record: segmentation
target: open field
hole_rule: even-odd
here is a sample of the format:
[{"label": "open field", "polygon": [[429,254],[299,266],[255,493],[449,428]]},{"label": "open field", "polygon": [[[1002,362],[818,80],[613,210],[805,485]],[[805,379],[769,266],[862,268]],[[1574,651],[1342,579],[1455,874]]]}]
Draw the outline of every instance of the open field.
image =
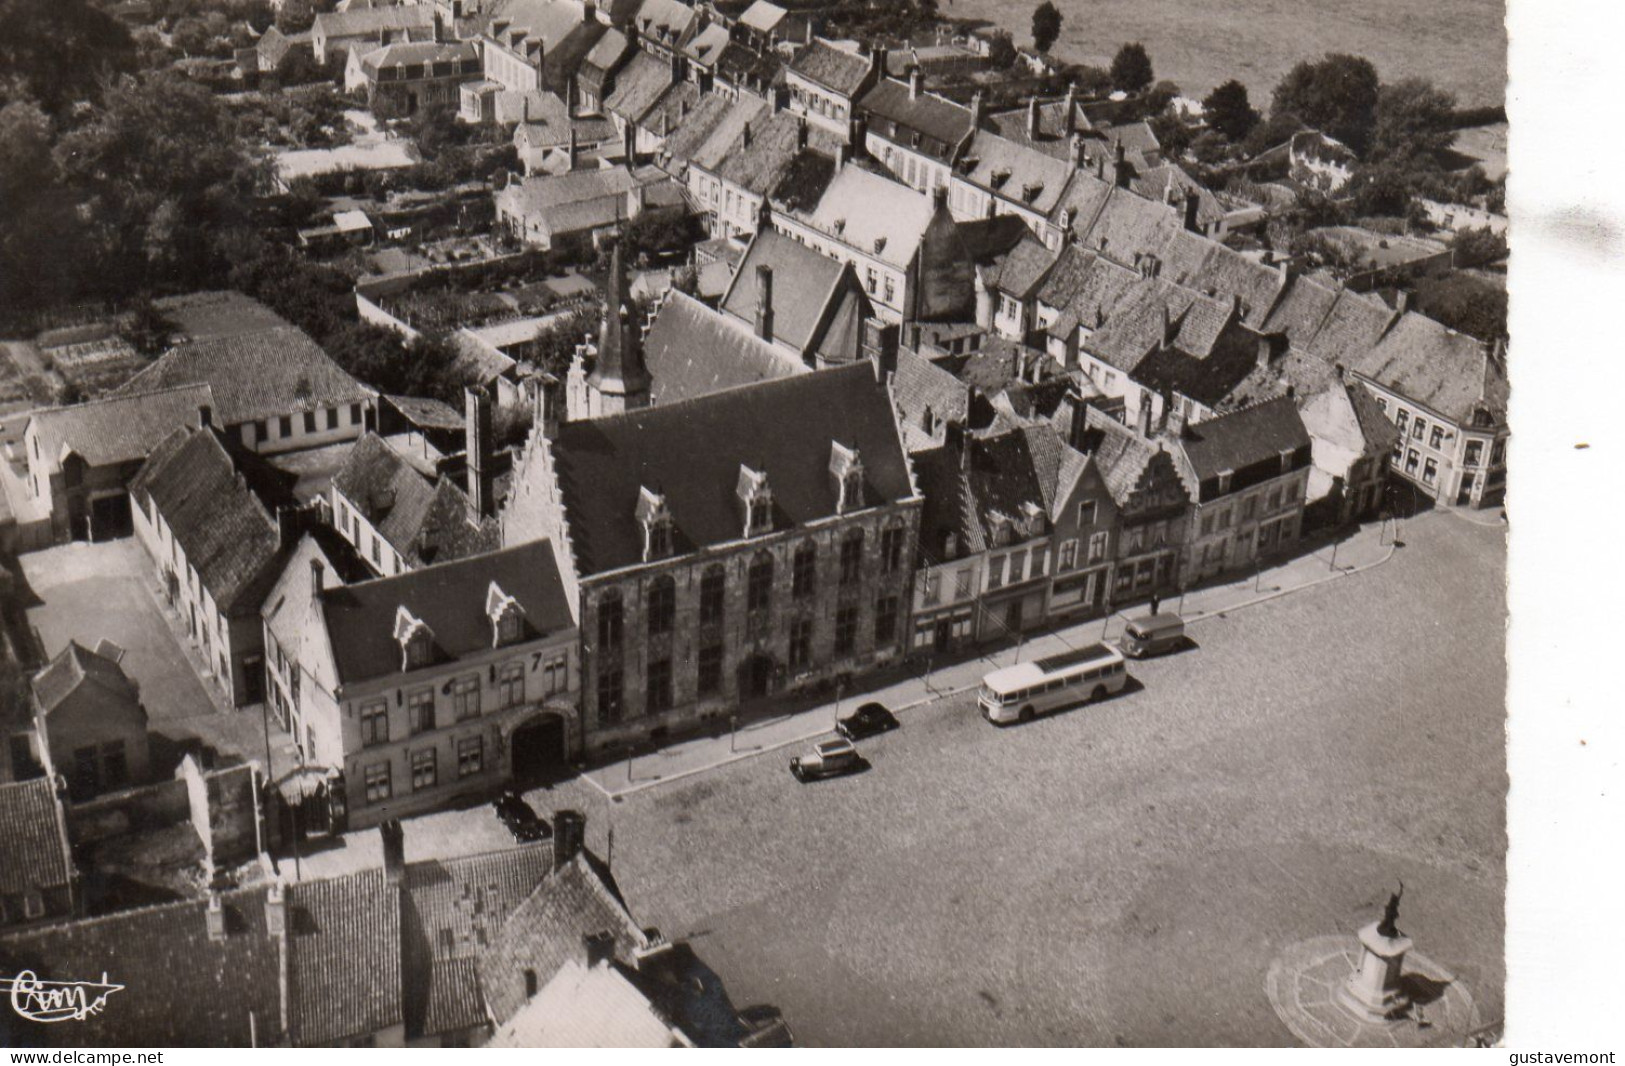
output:
[{"label": "open field", "polygon": [[[1281,76],[1298,60],[1336,51],[1365,55],[1387,81],[1410,75],[1424,76],[1457,93],[1463,106],[1497,104],[1503,101],[1506,72],[1506,38],[1502,0],[1370,0],[1357,4],[1326,0],[1227,0],[1219,4],[1195,0],[1056,0],[1065,20],[1055,52],[1063,58],[1106,66],[1121,43],[1138,40],[1146,45],[1158,77],[1175,81],[1189,95],[1201,95],[1232,76],[1247,85],[1256,105],[1265,100]],[[946,16],[983,18],[1011,30],[1018,44],[1030,44],[1032,2],[1011,3],[1006,0],[950,0],[941,8]]]}]

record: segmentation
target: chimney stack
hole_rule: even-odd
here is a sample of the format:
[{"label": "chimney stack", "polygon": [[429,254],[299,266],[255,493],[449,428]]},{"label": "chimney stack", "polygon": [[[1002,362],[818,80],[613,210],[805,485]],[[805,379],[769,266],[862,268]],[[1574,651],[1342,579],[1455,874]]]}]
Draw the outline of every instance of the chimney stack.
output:
[{"label": "chimney stack", "polygon": [[212,408],[207,404],[200,404],[197,409],[197,424],[199,428],[206,428],[212,425]]},{"label": "chimney stack", "polygon": [[1040,107],[1038,98],[1035,94],[1029,101],[1026,120],[1026,128],[1027,136],[1032,140],[1037,140],[1040,132]]},{"label": "chimney stack", "polygon": [[1114,171],[1114,179],[1117,186],[1125,189],[1129,188],[1131,178],[1129,165],[1127,164],[1125,149],[1120,141],[1115,144]]},{"label": "chimney stack", "polygon": [[1397,314],[1402,316],[1407,313],[1409,307],[1410,293],[1405,290],[1398,290],[1396,294],[1395,309]]},{"label": "chimney stack", "polygon": [[294,505],[284,505],[277,508],[276,515],[279,543],[283,549],[291,549],[298,541],[302,525],[300,513]]},{"label": "chimney stack", "polygon": [[752,144],[752,133],[751,124],[747,121],[743,126],[741,137],[742,148],[749,149]]},{"label": "chimney stack", "polygon": [[392,818],[380,823],[378,828],[382,845],[383,864],[386,880],[391,886],[399,886],[404,876],[404,832],[399,820]]},{"label": "chimney stack", "polygon": [[909,75],[909,98],[913,100],[917,99],[922,89],[923,79],[923,73],[920,66],[915,65],[910,68]]},{"label": "chimney stack", "polygon": [[804,116],[798,118],[796,131],[797,147],[803,150],[807,148],[809,136],[808,124]]},{"label": "chimney stack", "polygon": [[971,117],[973,129],[979,128],[984,117],[984,90],[978,89],[974,92],[971,102]]},{"label": "chimney stack", "polygon": [[470,517],[476,523],[495,514],[494,485],[493,433],[491,401],[484,386],[465,387],[465,440],[467,468],[467,489]]},{"label": "chimney stack", "polygon": [[225,917],[222,902],[218,894],[212,891],[209,895],[206,913],[206,929],[209,940],[215,942],[225,941],[227,935]]},{"label": "chimney stack", "polygon": [[612,961],[615,954],[615,940],[612,933],[606,930],[584,935],[583,940],[587,966],[591,968]]},{"label": "chimney stack", "polygon": [[774,318],[773,305],[773,272],[771,267],[765,264],[761,264],[756,267],[757,297],[755,316],[755,330],[758,336],[765,341],[771,341],[773,337]]},{"label": "chimney stack", "polygon": [[555,812],[554,825],[553,848],[554,855],[553,868],[556,871],[567,865],[582,853],[584,845],[585,817],[578,811],[566,809]]},{"label": "chimney stack", "polygon": [[1200,198],[1197,190],[1187,190],[1184,197],[1184,228],[1188,231],[1194,233],[1201,233],[1199,218]]},{"label": "chimney stack", "polygon": [[1064,105],[1065,113],[1064,119],[1065,133],[1069,136],[1075,132],[1075,114],[1076,87],[1074,82],[1068,82]]},{"label": "chimney stack", "polygon": [[1266,372],[1270,369],[1273,358],[1272,345],[1269,337],[1261,335],[1258,339],[1257,348],[1257,364],[1259,369]]},{"label": "chimney stack", "polygon": [[319,598],[324,590],[324,565],[320,560],[312,558],[310,564],[311,594],[313,598]]},{"label": "chimney stack", "polygon": [[266,930],[269,937],[282,940],[287,934],[287,918],[286,891],[283,883],[279,880],[271,883],[268,889],[266,900]]},{"label": "chimney stack", "polygon": [[568,155],[568,171],[574,172],[578,163],[578,141],[576,128],[572,121],[568,133],[567,149]]},{"label": "chimney stack", "polygon": [[1152,436],[1152,396],[1148,390],[1141,390],[1140,395],[1140,404],[1138,416],[1138,429],[1141,436],[1148,439]]}]

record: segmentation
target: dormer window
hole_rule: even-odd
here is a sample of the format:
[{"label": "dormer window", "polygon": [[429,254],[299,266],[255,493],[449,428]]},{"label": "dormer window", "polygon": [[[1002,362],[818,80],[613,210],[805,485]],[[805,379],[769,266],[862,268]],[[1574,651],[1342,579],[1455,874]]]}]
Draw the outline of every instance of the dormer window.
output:
[{"label": "dormer window", "polygon": [[642,486],[635,512],[636,519],[642,528],[644,536],[643,560],[647,562],[671,556],[673,549],[673,520],[664,494]]},{"label": "dormer window", "polygon": [[1045,516],[1043,510],[1033,503],[1024,504],[1024,520],[1022,524],[1024,536],[1028,538],[1039,537],[1044,531]]},{"label": "dormer window", "polygon": [[523,634],[523,611],[517,600],[506,594],[493,580],[487,589],[486,614],[492,625],[493,647],[498,647],[518,642]]},{"label": "dormer window", "polygon": [[772,499],[766,473],[741,464],[736,493],[744,509],[744,536],[748,537],[772,532]]},{"label": "dormer window", "polygon": [[884,236],[880,236],[875,239],[873,246],[874,253],[878,255],[884,251],[888,239]]},{"label": "dormer window", "polygon": [[863,464],[857,449],[847,447],[838,442],[832,441],[831,448],[830,473],[834,479],[837,498],[837,514],[843,514],[863,508],[865,502]]},{"label": "dormer window", "polygon": [[993,522],[993,541],[995,546],[1003,547],[1010,544],[1013,539],[1013,523],[1007,516],[996,516]]},{"label": "dormer window", "polygon": [[393,636],[402,649],[402,670],[406,671],[420,668],[429,664],[432,660],[433,634],[427,625],[403,605],[398,607]]}]

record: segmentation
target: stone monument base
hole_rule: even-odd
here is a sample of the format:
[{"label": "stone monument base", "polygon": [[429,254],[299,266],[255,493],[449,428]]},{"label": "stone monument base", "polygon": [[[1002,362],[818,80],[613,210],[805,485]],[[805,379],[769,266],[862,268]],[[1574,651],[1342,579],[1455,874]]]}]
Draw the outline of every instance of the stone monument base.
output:
[{"label": "stone monument base", "polygon": [[1401,979],[1404,958],[1413,946],[1413,941],[1402,934],[1391,938],[1380,931],[1376,922],[1359,930],[1357,938],[1363,950],[1357,969],[1338,989],[1337,1001],[1363,1020],[1382,1021],[1402,1017],[1410,1007],[1410,998],[1402,988]]},{"label": "stone monument base", "polygon": [[1395,1016],[1358,1012],[1341,1002],[1343,990],[1358,974],[1368,951],[1364,942],[1351,934],[1318,936],[1288,945],[1271,961],[1265,981],[1268,998],[1288,1033],[1303,1045],[1313,1047],[1396,1047],[1461,1046],[1482,1024],[1469,989],[1449,971],[1415,950],[1408,951],[1402,961],[1398,985],[1413,997],[1406,1010]]}]

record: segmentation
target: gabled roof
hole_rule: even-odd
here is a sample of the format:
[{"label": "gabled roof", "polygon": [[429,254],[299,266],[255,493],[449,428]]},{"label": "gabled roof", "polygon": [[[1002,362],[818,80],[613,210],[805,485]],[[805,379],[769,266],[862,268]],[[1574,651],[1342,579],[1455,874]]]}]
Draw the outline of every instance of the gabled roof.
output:
[{"label": "gabled roof", "polygon": [[357,441],[333,479],[333,484],[400,555],[414,565],[441,563],[494,549],[500,543],[499,526],[493,517],[477,523],[470,521],[469,499],[463,489],[444,476],[430,482],[377,434],[369,432]]},{"label": "gabled roof", "polygon": [[836,489],[828,471],[832,442],[859,450],[865,467],[868,503],[910,500],[914,494],[888,390],[876,383],[874,368],[866,362],[728,390],[676,404],[662,405],[612,417],[563,424],[551,448],[579,573],[589,575],[642,562],[642,531],[633,515],[643,486],[657,486],[666,497],[674,522],[674,546],[679,553],[741,539],[744,530],[735,494],[742,464],[766,473],[774,502],[773,529],[784,529],[836,514]]},{"label": "gabled roof", "polygon": [[131,682],[117,662],[70,640],[62,652],[46,667],[32,678],[32,688],[41,712],[48,716],[70,696],[84,686],[89,686],[112,699],[134,703],[139,699],[137,687]]},{"label": "gabled roof", "polygon": [[1128,504],[1150,465],[1162,450],[1158,445],[1143,438],[1108,415],[1092,407],[1085,414],[1086,438],[1089,444],[1089,455],[1101,473],[1108,492],[1119,506]]},{"label": "gabled roof", "polygon": [[873,68],[871,57],[840,47],[822,38],[815,38],[792,62],[789,69],[798,75],[814,82],[839,95],[850,97],[856,93]]},{"label": "gabled roof", "polygon": [[743,130],[727,148],[717,166],[711,169],[721,178],[757,195],[766,195],[774,191],[799,155],[811,154],[802,150],[803,132],[810,147],[817,148],[828,146],[833,150],[833,143],[827,133],[815,127],[806,127],[805,119],[786,111],[764,114],[760,119],[751,122],[748,143]]},{"label": "gabled roof", "polygon": [[250,454],[227,446],[218,432],[209,428],[174,431],[153,453],[131,484],[130,493],[137,507],[152,501],[220,611],[232,615],[259,609],[261,597],[276,577],[275,563],[280,547],[279,528],[272,509],[292,502],[289,487],[291,476],[275,471]]},{"label": "gabled roof", "polygon": [[768,33],[775,29],[789,14],[786,9],[766,0],[754,0],[746,10],[739,16],[738,23],[760,33]]},{"label": "gabled roof", "polygon": [[1056,259],[1056,254],[1028,233],[1006,253],[997,259],[991,268],[983,274],[990,286],[1021,300],[1031,297]]},{"label": "gabled roof", "polygon": [[286,320],[260,302],[234,290],[196,292],[155,299],[153,304],[163,315],[175,324],[179,333],[189,340],[200,341],[257,332],[291,325]]},{"label": "gabled roof", "polygon": [[745,125],[758,123],[768,110],[766,102],[750,97],[732,99],[719,92],[704,95],[682,124],[672,132],[663,147],[666,168],[678,172],[684,165],[694,165],[708,171],[716,171],[739,139]]},{"label": "gabled roof", "polygon": [[1338,383],[1302,402],[1301,416],[1310,435],[1317,442],[1327,442],[1355,455],[1379,456],[1388,454],[1400,437],[1398,427],[1386,417],[1374,398],[1366,388],[1358,384]]},{"label": "gabled roof", "polygon": [[604,109],[629,122],[641,125],[645,116],[674,81],[670,62],[640,50],[616,76],[613,90],[603,102]]},{"label": "gabled roof", "polygon": [[1413,312],[1404,313],[1381,339],[1354,367],[1359,374],[1460,424],[1468,423],[1479,408],[1497,417],[1504,417],[1509,389],[1504,370],[1482,342]]},{"label": "gabled roof", "polygon": [[313,21],[312,34],[329,39],[375,35],[384,30],[432,28],[434,21],[434,9],[427,5],[399,5],[386,7],[376,7],[318,14]]},{"label": "gabled roof", "polygon": [[487,1046],[500,1048],[577,1047],[608,1048],[664,1048],[693,1046],[692,1042],[663,1018],[651,1002],[614,964],[606,961],[590,967],[573,957],[564,962],[552,979],[493,1035]]},{"label": "gabled roof", "polygon": [[765,267],[772,271],[772,305],[773,337],[801,353],[816,349],[832,303],[850,274],[847,265],[825,256],[771,228],[765,228],[752,238],[743,260],[721,302],[722,312],[749,326],[754,322],[758,296],[758,268]]},{"label": "gabled roof", "polygon": [[403,1021],[401,908],[397,889],[389,883],[383,870],[371,870],[345,877],[300,883],[290,891],[289,939],[289,1039],[294,1046],[320,1046],[350,1037],[379,1032]]},{"label": "gabled roof", "polygon": [[[859,99],[858,106],[870,114],[870,132],[884,137],[907,139],[909,132],[917,132],[946,148],[932,152],[943,159],[973,132],[974,126],[971,110],[933,93],[923,92],[911,96],[909,83],[883,77]],[[903,128],[896,134],[892,133],[892,123]]]},{"label": "gabled roof", "polygon": [[460,41],[452,42],[422,41],[393,43],[365,53],[361,60],[363,67],[375,72],[409,65],[451,62],[478,63],[481,55],[473,42]]},{"label": "gabled roof", "polygon": [[528,640],[572,628],[573,622],[550,546],[545,540],[322,592],[321,605],[339,683],[348,684],[400,672],[404,656],[393,632],[397,611],[403,607],[430,630],[437,658],[454,660],[493,647],[492,623],[486,613],[486,592],[493,582],[518,603],[524,615]]},{"label": "gabled roof", "polygon": [[229,426],[274,416],[364,402],[372,393],[346,372],[301,330],[290,326],[188,343],[174,348],[127,382],[116,394],[122,396],[191,384],[208,385],[213,392],[216,423]]},{"label": "gabled roof", "polygon": [[633,19],[633,24],[644,37],[669,46],[677,46],[684,42],[696,22],[698,15],[695,8],[678,0],[641,0]]},{"label": "gabled roof", "polygon": [[911,452],[931,445],[932,437],[925,432],[924,425],[928,411],[934,423],[953,422],[963,427],[969,422],[970,388],[948,370],[910,348],[900,347],[897,354],[897,365],[893,380],[893,390],[900,413],[906,445]]},{"label": "gabled roof", "polygon": [[605,933],[613,937],[616,955],[626,959],[649,942],[624,905],[606,885],[586,855],[580,853],[544,879],[509,915],[497,937],[477,955],[478,969],[484,995],[492,1017],[500,1026],[514,1017],[525,1004],[525,971],[535,973],[539,985],[546,985],[569,961],[586,962],[585,937]]},{"label": "gabled roof", "polygon": [[1006,138],[990,130],[976,130],[962,157],[959,171],[964,180],[993,193],[1010,202],[1022,205],[1046,217],[1060,201],[1075,170],[1068,159],[1053,157],[1030,146]]},{"label": "gabled roof", "polygon": [[41,470],[55,473],[66,453],[78,454],[90,467],[142,460],[179,425],[198,423],[201,408],[212,408],[215,402],[209,385],[189,385],[111,396],[65,407],[37,409],[30,416],[39,441]]},{"label": "gabled roof", "polygon": [[1310,447],[1310,440],[1293,398],[1281,397],[1238,411],[1187,425],[1175,444],[1197,478],[1204,481],[1226,471],[1238,471],[1253,464],[1278,458],[1282,452],[1293,452]]},{"label": "gabled roof", "polygon": [[465,428],[464,413],[441,399],[401,396],[383,396],[383,400],[387,401],[409,424],[420,430],[461,431]]},{"label": "gabled roof", "polygon": [[728,28],[722,22],[714,22],[693,36],[682,49],[683,53],[698,63],[707,66],[714,66],[730,39]]},{"label": "gabled roof", "polygon": [[848,164],[837,171],[814,208],[796,213],[801,219],[832,238],[896,266],[907,267],[933,215],[930,199],[904,184],[860,166]]},{"label": "gabled roof", "polygon": [[810,369],[803,362],[755,335],[750,326],[728,318],[683,293],[674,291],[668,296],[644,339],[644,359],[652,377],[651,398],[656,405],[668,405],[744,385],[798,375]]},{"label": "gabled roof", "polygon": [[[71,883],[75,875],[63,811],[52,780],[42,777],[30,781],[0,784],[0,895],[15,896],[64,887]],[[0,946],[0,959],[5,955],[4,948]]]}]

